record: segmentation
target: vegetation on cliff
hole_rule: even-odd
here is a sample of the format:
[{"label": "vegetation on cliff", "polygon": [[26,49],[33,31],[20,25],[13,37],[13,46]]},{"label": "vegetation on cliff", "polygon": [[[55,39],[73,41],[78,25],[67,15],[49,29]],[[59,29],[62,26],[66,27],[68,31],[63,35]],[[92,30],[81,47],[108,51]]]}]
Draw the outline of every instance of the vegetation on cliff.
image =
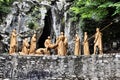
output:
[{"label": "vegetation on cliff", "polygon": [[72,13],[72,15],[74,18],[74,20],[79,18],[86,19],[86,18],[89,19],[93,19],[97,21],[101,21],[100,20],[108,17],[112,17],[120,14],[120,1],[114,0],[74,0],[72,7],[70,9]]},{"label": "vegetation on cliff", "polygon": [[11,10],[11,6],[13,2],[14,1],[16,0],[0,0],[0,23],[3,22],[3,21],[6,16]]}]

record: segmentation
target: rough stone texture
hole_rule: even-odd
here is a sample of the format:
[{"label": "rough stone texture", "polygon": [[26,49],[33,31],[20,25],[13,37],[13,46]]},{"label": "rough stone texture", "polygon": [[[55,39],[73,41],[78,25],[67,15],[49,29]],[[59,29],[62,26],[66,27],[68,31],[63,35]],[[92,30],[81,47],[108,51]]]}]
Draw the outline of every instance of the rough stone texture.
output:
[{"label": "rough stone texture", "polygon": [[64,56],[66,57],[60,56],[54,56],[56,55],[48,56],[21,56],[17,55],[13,56],[7,55],[1,55],[0,58],[0,80],[6,80],[4,79],[13,80],[120,80],[120,55],[116,55],[112,54],[113,55],[105,55],[102,57],[95,55],[89,56],[91,57],[81,56],[78,57],[74,56]]},{"label": "rough stone texture", "polygon": [[[18,44],[19,42],[18,46],[21,46],[24,38],[28,38],[29,43],[33,34],[36,33],[37,35],[37,43],[42,43],[44,43],[39,41],[46,41],[42,38],[42,34],[46,40],[47,36],[51,36],[53,42],[57,41],[56,40],[56,37],[58,37],[61,31],[67,36],[68,40],[68,44],[73,44],[73,41],[72,41],[76,32],[79,33],[79,34],[82,40],[82,31],[80,27],[77,26],[79,26],[78,22],[72,22],[71,18],[69,14],[69,9],[71,5],[73,0],[20,0],[15,0],[13,3],[10,13],[7,16],[3,24],[0,25],[0,36],[4,37],[3,38],[2,43],[3,43],[2,45],[5,50],[4,50],[0,48],[1,51],[4,51],[1,53],[8,52],[9,49],[10,35],[11,32],[15,27],[18,35],[17,38]],[[70,52],[74,51],[72,49],[73,46],[68,46],[68,48]],[[19,47],[18,50],[21,51],[21,47]],[[37,48],[41,47],[37,44]],[[6,46],[3,45],[5,44]],[[47,30],[49,31],[46,31]]]}]

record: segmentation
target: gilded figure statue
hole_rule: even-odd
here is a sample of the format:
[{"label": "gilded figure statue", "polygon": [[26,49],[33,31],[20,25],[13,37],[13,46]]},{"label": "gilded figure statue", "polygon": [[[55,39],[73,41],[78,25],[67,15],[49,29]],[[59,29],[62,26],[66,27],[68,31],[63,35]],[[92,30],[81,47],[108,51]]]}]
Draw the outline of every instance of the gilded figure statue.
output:
[{"label": "gilded figure statue", "polygon": [[36,34],[34,34],[31,39],[30,47],[29,54],[34,54],[36,49]]},{"label": "gilded figure statue", "polygon": [[96,51],[98,47],[99,54],[103,54],[102,41],[102,34],[99,29],[100,28],[96,28],[95,38],[94,43],[94,54],[96,54]]},{"label": "gilded figure statue", "polygon": [[13,29],[13,30],[10,37],[10,45],[9,54],[11,55],[15,53],[17,48],[17,34],[15,29]]},{"label": "gilded figure statue", "polygon": [[40,48],[38,49],[37,49],[35,53],[38,55],[50,55],[50,51],[46,48]]},{"label": "gilded figure statue", "polygon": [[26,37],[23,41],[22,50],[22,54],[24,55],[28,55],[29,53],[29,46],[28,39]]},{"label": "gilded figure statue", "polygon": [[90,54],[89,48],[88,37],[87,32],[84,32],[84,38],[83,45],[83,49],[84,55],[89,56]]},{"label": "gilded figure statue", "polygon": [[52,43],[50,36],[47,36],[49,37],[45,40],[44,44],[45,48],[54,49],[57,45]]},{"label": "gilded figure statue", "polygon": [[67,38],[65,37],[63,32],[62,31],[57,42],[58,46],[57,49],[58,53],[57,51],[58,55],[63,56],[65,56],[67,53],[67,46],[68,42],[67,44]]},{"label": "gilded figure statue", "polygon": [[74,55],[79,56],[81,54],[80,47],[80,39],[77,33],[75,36],[75,44],[74,51]]}]

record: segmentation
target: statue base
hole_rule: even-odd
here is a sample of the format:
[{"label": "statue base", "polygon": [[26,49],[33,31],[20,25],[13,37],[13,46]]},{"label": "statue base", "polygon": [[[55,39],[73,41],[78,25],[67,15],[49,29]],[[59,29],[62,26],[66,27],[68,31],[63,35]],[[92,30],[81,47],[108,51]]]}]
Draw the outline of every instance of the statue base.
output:
[{"label": "statue base", "polygon": [[29,56],[11,55],[0,55],[0,79],[5,80],[107,80],[119,80],[120,78],[120,54],[103,54],[103,56],[96,55],[86,56],[72,56],[74,55],[66,56],[59,56],[55,55],[47,56],[35,56],[31,55]]}]

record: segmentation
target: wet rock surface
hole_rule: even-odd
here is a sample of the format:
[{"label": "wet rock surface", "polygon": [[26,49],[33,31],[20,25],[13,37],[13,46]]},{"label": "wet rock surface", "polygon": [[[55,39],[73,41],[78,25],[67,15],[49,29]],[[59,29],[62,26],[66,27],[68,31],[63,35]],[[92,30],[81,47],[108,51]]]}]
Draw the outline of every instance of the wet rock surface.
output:
[{"label": "wet rock surface", "polygon": [[80,57],[69,55],[71,56],[58,56],[54,55],[50,56],[22,56],[16,55],[12,56],[8,55],[0,55],[0,79],[5,80],[3,79],[14,80],[120,80],[120,55],[110,54],[112,55],[105,55],[101,57],[102,56],[97,55],[93,55],[88,57],[86,56],[78,56]]},{"label": "wet rock surface", "polygon": [[[72,20],[71,22],[71,18],[68,11],[72,3],[72,0],[24,0],[20,1],[18,0],[14,1],[12,6],[11,11],[7,16],[3,24],[0,25],[0,36],[2,36],[3,37],[2,42],[3,44],[7,45],[6,48],[8,50],[4,50],[4,52],[8,52],[10,39],[10,34],[13,29],[16,29],[18,35],[17,36],[17,40],[19,44],[17,45],[20,46],[21,46],[22,42],[24,38],[28,38],[29,43],[33,34],[36,33],[37,35],[37,48],[42,47],[38,45],[41,44],[46,40],[47,36],[51,36],[52,40],[52,42],[55,42],[56,38],[60,33],[61,31],[64,32],[66,37],[68,37],[68,41],[70,45],[73,44],[73,41],[72,41],[76,32],[80,34],[79,36],[82,37],[82,32],[80,27],[77,27],[80,25],[75,25],[76,23],[73,24]],[[69,50],[72,51],[72,46],[69,46]],[[19,52],[21,49],[19,46]]]}]

